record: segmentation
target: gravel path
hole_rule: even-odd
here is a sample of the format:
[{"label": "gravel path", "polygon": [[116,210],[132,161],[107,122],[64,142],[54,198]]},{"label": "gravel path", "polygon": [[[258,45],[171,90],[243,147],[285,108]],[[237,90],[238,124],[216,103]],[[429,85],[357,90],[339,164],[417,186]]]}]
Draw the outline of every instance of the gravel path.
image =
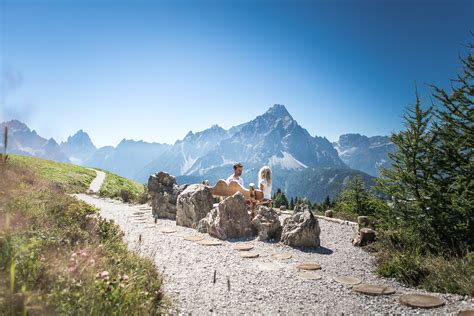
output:
[{"label": "gravel path", "polygon": [[[410,293],[427,293],[419,290],[407,288],[392,280],[378,278],[374,273],[375,264],[373,256],[350,244],[353,234],[350,226],[331,222],[320,219],[322,248],[306,252],[288,247],[278,243],[259,242],[254,240],[242,241],[225,241],[221,246],[205,246],[183,239],[182,235],[193,235],[202,236],[206,239],[216,240],[206,234],[201,234],[190,228],[176,226],[173,220],[160,220],[155,226],[148,205],[130,205],[109,199],[105,199],[79,193],[78,198],[96,206],[101,210],[101,216],[115,221],[125,233],[124,239],[131,249],[153,259],[164,278],[164,293],[172,300],[177,312],[233,314],[238,313],[359,313],[418,313],[427,311],[410,308],[397,303],[401,294]],[[334,278],[341,275],[356,276],[366,283],[382,284],[395,288],[397,293],[389,296],[375,297],[354,293],[350,287],[337,283]],[[474,302],[472,298],[454,295],[433,294],[446,300],[446,306],[428,311],[431,313],[451,313],[474,307]],[[323,277],[319,280],[304,280],[295,266],[304,262],[316,262],[321,264],[322,270],[316,272]],[[243,259],[233,247],[246,242],[254,245],[254,249],[260,256],[254,259]],[[271,255],[275,253],[290,253],[292,258],[285,260],[274,259]],[[166,228],[177,229],[176,233],[164,233],[160,231]]]},{"label": "gravel path", "polygon": [[104,180],[105,180],[106,175],[104,172],[94,169],[88,169],[93,170],[95,171],[97,175],[91,183],[89,189],[90,191],[94,193],[98,193],[99,192]]}]

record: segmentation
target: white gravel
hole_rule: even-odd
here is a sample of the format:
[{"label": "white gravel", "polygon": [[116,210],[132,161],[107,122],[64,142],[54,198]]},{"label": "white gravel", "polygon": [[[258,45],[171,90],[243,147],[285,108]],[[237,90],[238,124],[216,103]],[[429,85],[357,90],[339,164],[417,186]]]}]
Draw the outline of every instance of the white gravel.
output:
[{"label": "white gravel", "polygon": [[94,170],[95,171],[97,175],[91,183],[89,189],[90,191],[94,193],[98,193],[101,187],[104,180],[105,180],[106,174],[103,172],[99,170],[89,168],[90,170]]},{"label": "white gravel", "polygon": [[[278,243],[270,243],[253,240],[245,241],[225,241],[221,246],[203,246],[191,241],[184,240],[180,235],[200,235],[208,239],[214,239],[206,234],[201,234],[192,229],[175,225],[174,221],[161,219],[155,227],[150,210],[141,210],[145,205],[132,205],[79,193],[77,197],[99,208],[103,217],[114,220],[126,234],[124,238],[129,248],[153,259],[164,278],[164,292],[172,301],[177,312],[233,314],[238,313],[424,313],[428,311],[409,308],[398,303],[399,295],[407,293],[427,293],[422,291],[404,287],[393,280],[380,278],[374,274],[375,260],[373,256],[350,244],[354,233],[350,226],[320,220],[321,232],[321,248],[310,251],[304,251],[288,247]],[[353,292],[350,286],[344,286],[333,280],[336,276],[347,275],[358,277],[365,283],[379,284],[394,287],[398,293],[393,295],[378,297],[367,296]],[[455,295],[433,294],[444,299],[446,303],[445,307],[429,310],[429,313],[454,313],[460,310],[474,307],[474,302],[472,298]],[[323,276],[320,280],[303,280],[295,266],[304,262],[316,262],[321,264],[322,270],[316,272]],[[255,259],[242,259],[231,246],[244,242],[250,242],[255,246],[254,251],[261,255]],[[271,253],[292,253],[292,258],[288,260],[272,259]],[[175,228],[177,233],[167,234],[159,232],[164,228]],[[214,283],[214,271],[216,271],[216,282]],[[145,212],[137,216],[136,212]]]}]

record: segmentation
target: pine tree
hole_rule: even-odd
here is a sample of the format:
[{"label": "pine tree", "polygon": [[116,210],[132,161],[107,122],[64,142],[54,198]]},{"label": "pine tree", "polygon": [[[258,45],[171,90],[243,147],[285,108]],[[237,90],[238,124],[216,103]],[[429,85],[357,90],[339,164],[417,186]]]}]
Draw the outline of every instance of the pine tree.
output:
[{"label": "pine tree", "polygon": [[436,140],[430,129],[433,120],[432,107],[423,110],[417,91],[415,106],[407,109],[404,115],[406,129],[392,135],[391,139],[397,148],[395,152],[389,154],[392,164],[391,168],[381,168],[381,178],[379,182],[380,190],[388,195],[391,199],[392,207],[384,216],[385,223],[392,229],[399,230],[409,230],[414,234],[425,237],[429,236],[433,237],[431,247],[435,247],[439,242],[431,228],[430,221],[425,215],[429,210],[428,203],[432,167],[433,145]]},{"label": "pine tree", "polygon": [[329,195],[327,195],[323,203],[323,210],[327,210],[331,208],[331,203]]},{"label": "pine tree", "polygon": [[[462,59],[463,73],[453,80],[454,86],[450,95],[443,89],[433,86],[435,101],[439,104],[435,113],[438,120],[433,129],[438,138],[435,144],[434,171],[434,178],[435,184],[431,189],[430,202],[436,205],[431,208],[442,211],[431,214],[434,218],[434,228],[437,234],[451,246],[455,246],[457,252],[474,249],[474,124],[474,58],[470,52],[466,58]],[[471,52],[474,46],[470,44]],[[445,210],[450,210],[447,214]]]},{"label": "pine tree", "polygon": [[294,209],[294,200],[292,196],[289,204],[289,209],[292,210]]},{"label": "pine tree", "polygon": [[356,214],[358,215],[371,216],[376,214],[380,207],[380,203],[379,200],[365,185],[362,180],[359,176],[356,176],[350,180],[345,189],[345,190],[340,193],[340,196],[336,204],[336,209],[343,212]]}]

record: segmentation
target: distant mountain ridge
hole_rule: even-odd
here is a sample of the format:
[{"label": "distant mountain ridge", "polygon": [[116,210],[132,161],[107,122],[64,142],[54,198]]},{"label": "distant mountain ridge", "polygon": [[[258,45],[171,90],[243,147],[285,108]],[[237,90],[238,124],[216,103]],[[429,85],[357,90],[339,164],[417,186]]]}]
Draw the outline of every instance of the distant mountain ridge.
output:
[{"label": "distant mountain ridge", "polygon": [[313,136],[296,122],[283,105],[275,104],[264,113],[252,120],[233,127],[227,130],[217,125],[199,132],[190,132],[182,139],[170,144],[153,143],[123,139],[116,147],[108,146],[97,148],[87,133],[80,130],[59,145],[53,139],[47,140],[30,131],[26,125],[18,121],[3,122],[9,126],[13,146],[8,149],[20,154],[35,155],[48,159],[74,163],[80,165],[101,168],[144,183],[153,172],[166,171],[176,176],[179,182],[198,182],[207,179],[213,182],[220,178],[226,178],[232,171],[232,164],[237,161],[242,162],[245,166],[243,175],[247,185],[251,182],[257,183],[257,172],[262,165],[270,165],[274,173],[273,189],[281,188],[290,196],[305,196],[316,201],[324,199],[328,195],[334,198],[352,176],[359,175],[367,184],[372,185],[377,166],[386,164],[388,151],[394,149],[387,136],[369,137],[357,134],[343,134],[337,142],[332,143],[324,137]]},{"label": "distant mountain ridge", "polygon": [[388,136],[377,136],[369,137],[358,134],[344,134],[346,135],[341,135],[338,141],[333,143],[335,149],[337,150],[340,157],[350,168],[363,171],[373,176],[379,176],[379,168],[382,167],[388,168],[392,165],[387,153],[394,152],[396,148]]},{"label": "distant mountain ridge", "polygon": [[38,135],[35,130],[30,130],[27,125],[17,120],[12,120],[6,122],[0,123],[0,130],[2,142],[0,144],[1,151],[3,151],[3,132],[5,127],[8,127],[9,135],[7,148],[8,152],[21,155],[38,157],[50,160],[53,160],[61,162],[71,162],[62,151],[60,147],[53,138],[46,139]]}]

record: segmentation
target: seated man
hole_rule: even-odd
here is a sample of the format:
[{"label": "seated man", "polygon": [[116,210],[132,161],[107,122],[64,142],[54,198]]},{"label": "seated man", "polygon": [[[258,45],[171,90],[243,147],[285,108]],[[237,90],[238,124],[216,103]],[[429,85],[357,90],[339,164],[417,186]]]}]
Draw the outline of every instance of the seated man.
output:
[{"label": "seated man", "polygon": [[242,177],[243,167],[244,166],[240,163],[236,163],[233,165],[234,173],[227,178],[226,182],[229,184],[234,181],[238,183],[243,187],[244,187],[244,181]]}]

